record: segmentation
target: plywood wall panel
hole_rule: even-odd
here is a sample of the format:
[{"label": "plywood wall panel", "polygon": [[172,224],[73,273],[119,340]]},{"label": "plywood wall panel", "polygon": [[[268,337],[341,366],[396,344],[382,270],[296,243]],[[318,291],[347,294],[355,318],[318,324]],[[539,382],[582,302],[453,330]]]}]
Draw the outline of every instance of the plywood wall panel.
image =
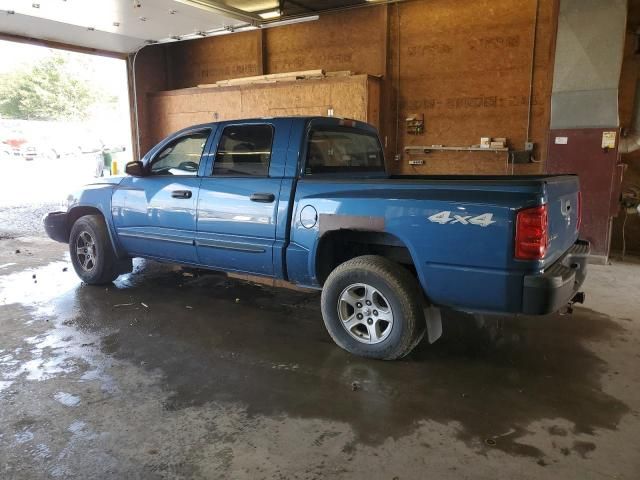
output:
[{"label": "plywood wall panel", "polygon": [[326,116],[326,107],[330,105],[331,91],[330,85],[325,82],[315,81],[304,81],[278,85],[255,88],[246,88],[242,90],[243,109],[243,113],[251,115],[265,116],[269,116],[284,108],[299,107],[324,107],[324,113]]},{"label": "plywood wall panel", "polygon": [[218,91],[195,89],[191,89],[175,92],[163,92],[149,95],[147,100],[149,115],[147,126],[149,132],[148,141],[145,145],[146,151],[166,136],[179,130],[197,124],[238,118],[242,117],[242,92],[237,89],[226,89]]},{"label": "plywood wall panel", "polygon": [[214,88],[201,88],[162,92],[149,95],[148,100],[149,121],[147,125],[150,143],[144,146],[148,149],[171,133],[194,124],[245,118],[299,115],[327,115],[329,108],[333,109],[336,116],[345,117],[368,122],[377,125],[378,118],[369,117],[371,104],[379,104],[380,100],[369,101],[369,95],[379,94],[378,80],[364,75],[330,78],[322,80],[305,80],[294,82],[287,82]]},{"label": "plywood wall panel", "polygon": [[266,30],[264,39],[266,56],[265,61],[266,73],[278,73],[322,68],[327,71],[351,70],[356,73],[365,73],[373,75],[385,75],[386,37],[386,7],[374,7],[333,14],[325,14],[317,21]]},{"label": "plywood wall panel", "polygon": [[[152,142],[153,134],[146,126],[149,115],[146,99],[149,93],[169,88],[167,73],[167,58],[164,46],[146,47],[139,51],[137,56],[131,56],[129,65],[135,66],[136,95],[130,95],[130,101],[134,111],[133,119],[134,129],[133,148],[140,157],[146,153],[148,145]],[[138,152],[138,139],[140,143],[140,152]],[[135,134],[139,131],[139,139]]]},{"label": "plywood wall panel", "polygon": [[[461,175],[474,175],[507,174],[511,174],[511,166],[507,164],[507,154],[502,152],[498,153],[488,152],[433,152],[426,155],[411,155],[405,154],[402,163],[407,165],[401,169],[399,165],[395,165],[396,169],[403,172],[403,174],[422,174],[426,170],[429,174],[436,175],[448,175],[454,172]],[[424,160],[424,165],[413,166],[408,164],[408,159],[420,159]]]},{"label": "plywood wall panel", "polygon": [[[423,167],[409,167],[407,157],[397,162],[392,157],[406,145],[426,145],[433,144],[466,145],[479,143],[481,136],[508,137],[513,148],[522,149],[527,136],[529,91],[534,19],[538,2],[538,25],[536,30],[534,84],[529,138],[537,144],[536,159],[545,160],[556,20],[557,0],[473,0],[462,2],[446,0],[418,0],[394,5],[385,5],[321,15],[321,20],[256,32],[249,32],[149,48],[166,50],[166,89],[186,88],[230,78],[311,69],[344,70],[382,76],[381,82],[372,87],[380,90],[368,98],[381,98],[376,105],[370,105],[367,114],[379,127],[391,168],[397,173],[504,173],[501,160],[490,160],[488,154],[453,152],[433,154]],[[267,115],[324,114],[330,106],[346,116],[357,116],[358,107],[350,110],[348,96],[341,94],[334,98],[321,88],[304,91],[315,98],[300,100],[293,89],[289,97],[280,97],[277,90],[257,90],[252,94],[245,93],[216,107],[219,118],[237,117],[256,112],[245,103],[267,105]],[[167,102],[160,114],[197,111],[214,97],[191,94],[191,98]],[[412,113],[425,114],[426,133],[415,136],[405,134],[404,118]],[[543,162],[515,167],[514,173],[543,171]],[[353,96],[354,103],[359,105],[365,92]],[[398,123],[399,136],[396,149],[396,127]]]},{"label": "plywood wall panel", "polygon": [[382,90],[382,82],[369,80],[367,87],[367,92],[368,108],[367,117],[369,122],[377,126],[381,131],[383,126],[383,118],[381,114]]},{"label": "plywood wall panel", "polygon": [[[391,61],[394,66],[394,82],[400,89],[400,119],[415,113],[425,115],[425,133],[421,135],[406,135],[402,122],[400,140],[401,145],[478,145],[481,136],[508,137],[512,148],[523,149],[526,141],[534,22],[537,0],[492,0],[454,3],[443,0],[433,0],[429,2],[410,2],[391,7]],[[549,111],[551,51],[549,44],[554,28],[553,2],[542,0],[540,4],[537,34],[535,75],[530,138],[538,144],[538,158],[545,150]],[[485,152],[467,154],[455,152],[439,153],[461,160],[449,166],[453,169],[448,173],[504,173],[503,164],[489,162]],[[410,167],[405,160],[397,166],[401,172],[429,174],[439,169],[435,160],[420,167]],[[537,164],[529,169],[540,170],[542,164]]]},{"label": "plywood wall panel", "polygon": [[191,87],[201,84],[210,84],[223,79],[247,77],[263,74],[262,47],[262,31],[252,31],[229,35],[212,37],[184,42],[169,44],[167,50],[170,59],[169,72],[169,81],[171,89]]}]

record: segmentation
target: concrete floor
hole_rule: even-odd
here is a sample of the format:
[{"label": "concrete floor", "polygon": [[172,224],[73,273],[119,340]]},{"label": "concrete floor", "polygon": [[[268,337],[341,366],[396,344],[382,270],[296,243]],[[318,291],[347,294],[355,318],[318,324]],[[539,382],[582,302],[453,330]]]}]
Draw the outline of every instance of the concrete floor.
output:
[{"label": "concrete floor", "polygon": [[72,270],[63,246],[40,238],[9,238],[0,239],[0,479],[76,478],[151,479],[159,478],[308,479],[342,478],[347,479],[485,478],[640,479],[640,264],[592,265],[587,284],[587,304],[568,317],[487,319],[484,329],[462,314],[445,313],[445,337],[433,346],[423,344],[405,361],[386,363],[355,358],[335,347],[322,326],[317,295],[261,287],[215,275],[138,261],[135,272],[108,288],[83,287]]}]

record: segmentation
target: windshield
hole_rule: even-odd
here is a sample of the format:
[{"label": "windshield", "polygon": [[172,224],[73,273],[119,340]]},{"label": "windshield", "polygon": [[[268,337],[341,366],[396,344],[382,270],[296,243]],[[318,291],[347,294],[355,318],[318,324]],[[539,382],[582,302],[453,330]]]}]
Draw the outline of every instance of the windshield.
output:
[{"label": "windshield", "polygon": [[352,128],[334,128],[317,128],[311,131],[309,136],[305,174],[307,175],[321,173],[350,172],[384,172],[384,159],[382,150],[377,136],[368,132]]}]

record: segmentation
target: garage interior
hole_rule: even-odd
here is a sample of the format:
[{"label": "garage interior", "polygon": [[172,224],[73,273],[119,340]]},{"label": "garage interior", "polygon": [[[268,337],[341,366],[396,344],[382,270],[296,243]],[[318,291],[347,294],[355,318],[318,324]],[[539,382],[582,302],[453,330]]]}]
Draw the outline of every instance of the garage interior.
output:
[{"label": "garage interior", "polygon": [[136,260],[134,272],[99,290],[85,286],[72,274],[66,246],[3,224],[0,240],[0,478],[425,478],[639,478],[640,470],[640,300],[640,2],[619,0],[380,0],[141,0],[17,2],[0,2],[0,39],[117,57],[127,60],[134,160],[171,133],[193,124],[246,118],[303,115],[335,116],[364,121],[378,127],[389,173],[405,175],[510,175],[578,173],[583,201],[581,236],[592,244],[585,303],[569,315],[495,317],[443,312],[444,337],[432,346],[425,341],[403,362],[381,362],[354,357],[336,348],[322,326],[318,295],[222,274]]}]

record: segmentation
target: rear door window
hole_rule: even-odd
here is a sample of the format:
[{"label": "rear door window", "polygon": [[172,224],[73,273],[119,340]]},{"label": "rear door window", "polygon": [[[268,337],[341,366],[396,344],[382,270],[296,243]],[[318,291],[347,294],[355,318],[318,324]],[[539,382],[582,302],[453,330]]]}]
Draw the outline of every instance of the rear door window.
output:
[{"label": "rear door window", "polygon": [[270,125],[232,125],[226,127],[221,136],[216,154],[213,170],[213,176],[253,176],[264,177],[268,176],[273,140],[274,128]]}]

